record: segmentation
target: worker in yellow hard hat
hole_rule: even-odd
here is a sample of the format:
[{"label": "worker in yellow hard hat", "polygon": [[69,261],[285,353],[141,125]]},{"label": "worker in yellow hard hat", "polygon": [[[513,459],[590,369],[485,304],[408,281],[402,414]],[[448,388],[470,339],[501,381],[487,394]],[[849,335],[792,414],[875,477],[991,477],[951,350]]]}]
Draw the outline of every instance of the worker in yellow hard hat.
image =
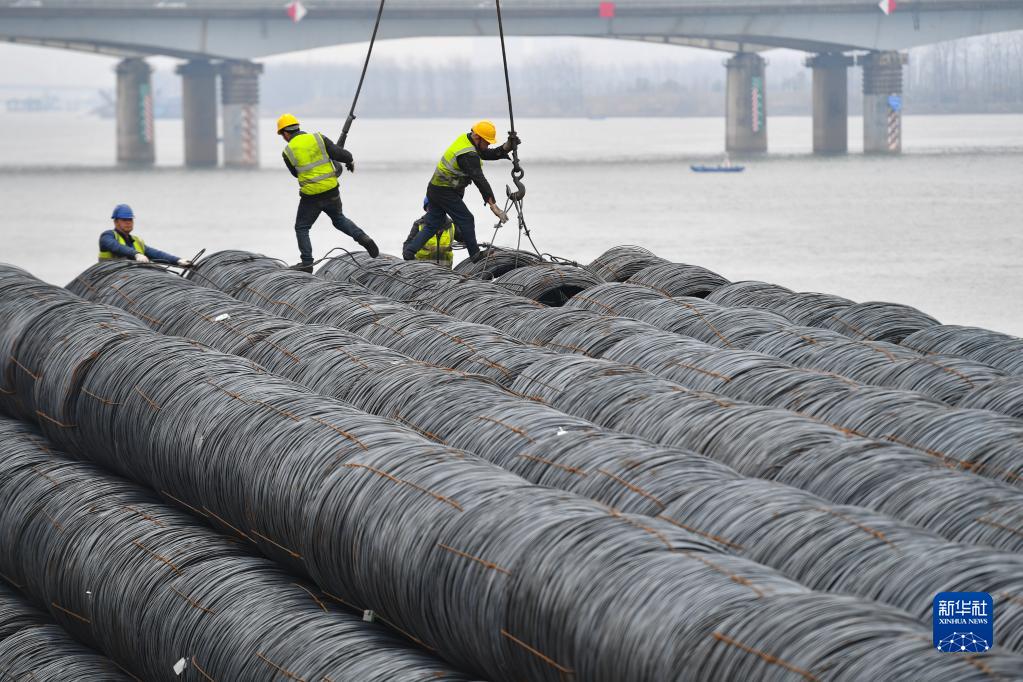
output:
[{"label": "worker in yellow hard hat", "polygon": [[465,188],[471,183],[475,184],[489,208],[502,222],[507,220],[507,215],[497,204],[494,194],[482,171],[482,160],[509,159],[509,152],[521,142],[513,133],[500,147],[490,148],[496,141],[496,129],[492,121],[484,120],[476,123],[469,132],[461,135],[447,148],[437,165],[427,188],[428,207],[423,227],[414,237],[403,245],[403,259],[414,260],[418,251],[423,248],[425,243],[447,227],[447,215],[454,224],[470,256],[475,256],[479,251],[475,233],[474,217],[463,201]]},{"label": "worker in yellow hard hat", "polygon": [[298,119],[293,114],[284,114],[277,121],[277,133],[285,140],[286,146],[282,153],[285,165],[298,180],[300,191],[300,200],[296,216],[295,229],[302,262],[295,268],[312,273],[314,261],[309,233],[312,226],[321,213],[325,213],[331,220],[336,229],[350,236],[368,252],[371,257],[377,257],[380,251],[374,241],[357,225],[343,213],[338,180],[339,171],[334,162],[343,164],[350,172],[354,172],[354,162],[352,154],[321,133],[307,133],[301,130]]}]

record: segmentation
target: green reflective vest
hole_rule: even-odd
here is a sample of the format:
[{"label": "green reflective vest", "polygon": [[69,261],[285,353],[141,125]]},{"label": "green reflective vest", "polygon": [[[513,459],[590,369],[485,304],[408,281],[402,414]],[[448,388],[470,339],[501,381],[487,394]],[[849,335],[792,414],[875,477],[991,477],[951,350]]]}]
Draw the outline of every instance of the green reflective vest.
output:
[{"label": "green reflective vest", "polygon": [[438,163],[430,183],[442,187],[449,187],[457,189],[461,189],[467,186],[470,180],[467,174],[461,171],[457,164],[457,157],[467,153],[477,153],[475,148],[466,133],[457,138],[446,150]]},{"label": "green reflective vest", "polygon": [[300,191],[303,195],[316,195],[333,189],[339,186],[336,175],[334,165],[327,152],[322,135],[318,133],[303,133],[292,138],[285,148],[283,154],[297,171]]},{"label": "green reflective vest", "polygon": [[[452,243],[454,239],[455,227],[453,223],[450,224],[438,234],[428,240],[420,250],[415,253],[416,260],[432,261],[444,267],[451,268],[453,264],[453,254]],[[423,230],[425,224],[420,222],[419,231]]]},{"label": "green reflective vest", "polygon": [[[133,236],[134,246],[136,252],[144,254],[146,248],[142,239],[136,236]],[[100,261],[113,259],[122,257],[108,251],[101,251],[98,257]],[[120,232],[115,229],[114,234],[117,241],[122,245],[127,245],[126,241]]]}]

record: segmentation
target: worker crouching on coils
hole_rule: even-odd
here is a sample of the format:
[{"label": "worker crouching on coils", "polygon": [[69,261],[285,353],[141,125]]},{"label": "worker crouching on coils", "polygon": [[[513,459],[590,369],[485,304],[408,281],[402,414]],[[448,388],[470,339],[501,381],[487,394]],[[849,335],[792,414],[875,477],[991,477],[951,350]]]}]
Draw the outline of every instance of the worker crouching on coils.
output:
[{"label": "worker crouching on coils", "polygon": [[[453,269],[453,241],[462,242],[461,232],[445,213],[442,223],[442,228],[419,249],[415,253],[415,260],[427,261],[448,269]],[[423,210],[427,212],[413,223],[412,228],[403,246],[403,251],[407,248],[420,232],[424,230],[429,210],[429,197],[423,199]]]},{"label": "worker crouching on coils", "polygon": [[112,213],[114,228],[101,233],[99,240],[99,261],[118,259],[132,260],[142,263],[154,262],[187,267],[192,266],[192,262],[146,245],[140,237],[131,234],[134,227],[134,213],[128,204],[117,204]]},{"label": "worker crouching on coils", "polygon": [[476,256],[480,251],[476,238],[473,213],[466,207],[463,199],[465,188],[471,183],[475,184],[491,211],[503,222],[507,220],[507,215],[497,204],[492,190],[482,171],[482,160],[508,159],[510,150],[521,142],[513,135],[498,148],[490,148],[496,141],[496,128],[492,122],[484,120],[476,123],[468,133],[459,136],[446,150],[437,165],[427,189],[428,206],[423,228],[403,245],[403,259],[413,260],[426,243],[444,229],[449,216],[457,229],[470,257]]},{"label": "worker crouching on coils", "polygon": [[379,249],[373,240],[349,218],[343,214],[335,161],[344,165],[350,172],[354,172],[354,162],[352,154],[339,146],[321,133],[307,133],[301,130],[297,118],[291,114],[284,114],[278,119],[277,126],[278,134],[287,142],[282,154],[286,167],[298,180],[300,188],[300,200],[296,217],[295,228],[301,259],[298,269],[311,273],[314,262],[309,232],[321,212],[328,216],[336,229],[351,237],[374,258],[379,255]]}]

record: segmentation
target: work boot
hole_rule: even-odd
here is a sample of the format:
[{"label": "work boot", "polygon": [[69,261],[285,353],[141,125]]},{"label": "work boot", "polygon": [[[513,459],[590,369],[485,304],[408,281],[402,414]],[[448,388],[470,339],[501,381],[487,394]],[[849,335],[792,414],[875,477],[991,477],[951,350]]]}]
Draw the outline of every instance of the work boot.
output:
[{"label": "work boot", "polygon": [[357,238],[356,237],[356,242],[363,247],[364,247],[371,258],[375,258],[379,256],[379,248],[368,234],[364,233]]},{"label": "work boot", "polygon": [[289,269],[297,270],[305,273],[312,274],[313,272],[313,263],[304,261],[300,263],[290,266]]}]

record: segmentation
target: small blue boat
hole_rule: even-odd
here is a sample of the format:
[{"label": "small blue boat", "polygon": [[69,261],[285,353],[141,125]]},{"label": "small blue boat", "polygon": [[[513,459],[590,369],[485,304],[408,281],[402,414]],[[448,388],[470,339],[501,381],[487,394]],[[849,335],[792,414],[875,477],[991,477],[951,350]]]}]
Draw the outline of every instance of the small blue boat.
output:
[{"label": "small blue boat", "polygon": [[699,173],[736,173],[745,171],[745,166],[735,165],[719,165],[715,166],[699,165],[691,165],[691,171]]}]

